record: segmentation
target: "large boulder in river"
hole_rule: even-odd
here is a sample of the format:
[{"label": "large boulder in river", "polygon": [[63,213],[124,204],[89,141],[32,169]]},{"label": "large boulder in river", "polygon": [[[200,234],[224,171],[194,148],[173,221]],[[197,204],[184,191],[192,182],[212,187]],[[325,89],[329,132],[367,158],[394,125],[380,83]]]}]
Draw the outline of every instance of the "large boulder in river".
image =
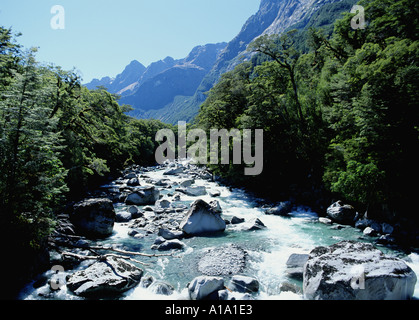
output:
[{"label": "large boulder in river", "polygon": [[134,265],[122,259],[111,257],[113,258],[107,258],[106,261],[97,261],[86,269],[81,271],[78,271],[71,275],[67,280],[67,287],[78,296],[89,297],[97,299],[120,294],[136,286],[140,281],[143,274],[142,270]]},{"label": "large boulder in river", "polygon": [[328,247],[317,247],[310,254],[304,269],[304,281],[303,286],[305,298],[312,300],[401,300],[412,299],[417,279],[416,275],[410,267],[402,260],[387,256],[370,244],[351,241],[344,241]]},{"label": "large boulder in river", "polygon": [[181,223],[180,227],[186,234],[191,235],[198,235],[206,233],[222,231],[226,230],[226,223],[218,212],[215,208],[204,201],[200,199],[194,202],[188,212],[187,215]]},{"label": "large boulder in river", "polygon": [[232,277],[231,282],[229,288],[230,290],[242,293],[254,293],[259,291],[259,284],[258,280],[255,279],[250,277],[240,275],[236,275]]},{"label": "large boulder in river", "polygon": [[88,237],[97,238],[101,238],[109,236],[112,234],[116,216],[114,208],[111,200],[104,198],[99,199],[87,199],[78,203],[73,206],[73,211],[70,216],[70,220],[74,225],[77,232]]},{"label": "large boulder in river", "polygon": [[158,199],[159,201],[160,192],[154,187],[143,187],[138,190],[128,195],[125,201],[126,205],[153,205],[155,204]]},{"label": "large boulder in river", "polygon": [[220,290],[224,290],[224,280],[220,277],[215,277],[201,276],[194,279],[188,286],[189,295],[192,300],[202,300],[207,299],[215,293]]},{"label": "large boulder in river", "polygon": [[327,210],[327,215],[334,221],[338,223],[345,224],[353,224],[357,216],[357,213],[355,209],[351,205],[345,204],[341,201],[338,201],[330,206]]}]

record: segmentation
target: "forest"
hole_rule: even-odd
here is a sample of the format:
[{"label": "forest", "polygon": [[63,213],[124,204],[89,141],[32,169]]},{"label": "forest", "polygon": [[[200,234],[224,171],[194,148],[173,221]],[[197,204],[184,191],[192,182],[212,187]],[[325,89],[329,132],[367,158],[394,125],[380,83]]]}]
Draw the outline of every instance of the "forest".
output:
[{"label": "forest", "polygon": [[2,267],[14,274],[10,277],[18,280],[20,275],[28,273],[27,266],[39,257],[39,253],[44,250],[47,237],[54,229],[57,216],[69,202],[78,200],[86,196],[87,192],[105,181],[109,176],[131,164],[151,165],[155,164],[154,153],[157,145],[154,139],[157,131],[171,126],[152,120],[139,120],[129,117],[124,113],[130,110],[130,106],[120,106],[117,101],[117,97],[108,93],[103,87],[90,91],[81,85],[81,77],[75,71],[65,71],[58,67],[43,65],[36,61],[36,49],[23,49],[17,42],[18,34],[14,34],[11,29],[0,28],[0,214],[1,243],[5,245],[5,255],[11,263],[2,263]]},{"label": "forest", "polygon": [[341,199],[351,203],[362,213],[372,218],[392,221],[403,218],[417,222],[417,210],[413,201],[417,192],[414,182],[419,178],[417,154],[419,147],[419,71],[418,60],[419,56],[418,1],[394,1],[365,0],[358,3],[365,8],[366,28],[351,29],[351,21],[356,14],[347,13],[335,22],[333,28],[309,28],[289,30],[286,34],[260,37],[249,46],[248,51],[253,53],[252,59],[237,66],[234,70],[223,75],[221,80],[210,92],[195,122],[195,126],[209,130],[213,128],[264,129],[264,172],[260,175],[249,178],[242,175],[242,168],[233,164],[211,166],[216,173],[234,183],[248,187],[273,198],[295,197],[300,202],[315,206],[321,204],[321,200]]},{"label": "forest", "polygon": [[[209,165],[212,172],[234,185],[246,187],[272,199],[285,200],[294,197],[299,202],[319,207],[330,199],[342,199],[354,205],[361,212],[376,219],[396,221],[418,222],[416,199],[419,176],[417,153],[419,146],[419,22],[419,2],[415,0],[363,0],[358,3],[365,8],[367,26],[363,29],[350,29],[354,14],[347,13],[327,28],[308,27],[278,35],[260,37],[248,47],[252,58],[224,75],[210,92],[197,117],[188,128],[213,129],[264,129],[264,170],[260,176],[243,176],[244,165]],[[120,106],[116,95],[109,94],[104,87],[92,91],[82,86],[80,76],[74,71],[66,71],[56,66],[40,64],[36,59],[36,49],[24,49],[18,42],[19,35],[10,29],[0,27],[0,231],[5,260],[1,266],[15,279],[25,272],[44,248],[47,236],[55,229],[56,217],[69,202],[78,200],[113,174],[131,164],[155,165],[156,133],[163,128],[177,129],[156,120],[140,120],[127,116],[130,106]]]}]

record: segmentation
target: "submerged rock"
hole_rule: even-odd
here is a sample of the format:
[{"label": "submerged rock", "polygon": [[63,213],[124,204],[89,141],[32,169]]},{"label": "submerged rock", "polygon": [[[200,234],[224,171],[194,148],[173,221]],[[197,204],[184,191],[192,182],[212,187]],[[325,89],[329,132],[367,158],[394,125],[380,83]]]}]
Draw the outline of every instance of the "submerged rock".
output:
[{"label": "submerged rock", "polygon": [[406,300],[412,298],[417,280],[417,276],[409,266],[402,260],[387,256],[370,244],[351,241],[344,241],[329,247],[317,247],[311,252],[304,269],[304,294],[307,299],[314,300]]},{"label": "submerged rock", "polygon": [[120,294],[136,286],[140,281],[143,274],[142,270],[134,265],[124,260],[117,258],[109,258],[104,261],[97,261],[85,270],[79,271],[68,277],[67,282],[67,287],[78,296],[97,298],[107,297],[107,296]]},{"label": "submerged rock", "polygon": [[246,253],[243,249],[238,246],[234,245],[228,245],[226,246],[220,247],[208,250],[200,259],[198,263],[198,270],[203,274],[209,276],[220,276],[237,274],[241,273],[244,269],[246,265]]}]

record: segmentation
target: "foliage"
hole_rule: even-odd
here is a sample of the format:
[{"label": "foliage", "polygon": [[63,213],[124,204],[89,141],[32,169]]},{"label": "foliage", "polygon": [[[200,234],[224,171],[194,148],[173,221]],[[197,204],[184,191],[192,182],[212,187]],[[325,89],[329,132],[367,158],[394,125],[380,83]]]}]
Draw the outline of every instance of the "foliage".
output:
[{"label": "foliage", "polygon": [[[310,28],[317,24],[310,21],[304,29],[292,30],[280,36],[264,36],[257,39],[249,46],[249,50],[258,53],[251,61],[238,66],[235,70],[224,75],[219,83],[212,89],[197,118],[198,125],[208,130],[213,127],[220,128],[262,128],[265,133],[265,170],[261,176],[248,178],[247,184],[265,192],[263,185],[274,185],[276,191],[301,189],[310,192],[323,186],[335,196],[345,199],[377,216],[388,219],[388,213],[381,209],[387,207],[399,217],[415,218],[410,214],[409,199],[414,196],[414,191],[406,181],[419,179],[419,173],[414,154],[419,149],[418,68],[419,43],[418,38],[418,2],[411,0],[390,1],[364,0],[359,3],[365,7],[367,25],[365,29],[352,30],[351,23],[354,14],[348,13],[335,22],[334,31]],[[231,168],[227,171],[215,166],[215,172],[241,181],[242,172]]]},{"label": "foliage", "polygon": [[16,43],[16,36],[8,29],[0,28],[0,206],[0,214],[1,236],[14,244],[11,248],[24,254],[42,248],[45,238],[54,228],[56,216],[67,201],[76,200],[101,181],[105,174],[112,174],[130,164],[154,164],[153,159],[154,151],[157,146],[154,140],[157,130],[168,126],[158,121],[135,120],[125,114],[131,108],[118,105],[116,96],[110,94],[102,88],[90,91],[80,84],[81,78],[73,71],[65,71],[58,67],[40,65],[35,59],[36,49],[25,51]]}]

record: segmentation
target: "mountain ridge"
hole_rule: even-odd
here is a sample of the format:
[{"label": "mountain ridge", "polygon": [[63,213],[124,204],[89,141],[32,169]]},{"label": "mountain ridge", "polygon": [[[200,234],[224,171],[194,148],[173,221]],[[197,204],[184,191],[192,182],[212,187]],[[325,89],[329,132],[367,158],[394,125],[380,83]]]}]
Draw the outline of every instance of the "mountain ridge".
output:
[{"label": "mountain ridge", "polygon": [[[248,45],[258,37],[267,34],[280,34],[296,25],[300,30],[310,23],[310,19],[324,7],[331,6],[337,3],[355,2],[355,0],[261,0],[259,10],[246,21],[238,35],[228,43],[210,44],[194,47],[186,58],[177,60],[169,57],[151,64],[141,74],[137,74],[137,80],[121,89],[113,84],[118,77],[113,82],[108,78],[103,78],[111,87],[120,89],[114,92],[105,85],[111,93],[117,93],[121,95],[120,103],[132,105],[134,109],[129,115],[139,118],[152,118],[174,124],[181,120],[189,122],[194,119],[199,110],[200,105],[205,101],[207,92],[217,83],[222,74],[231,70],[242,61],[248,60],[252,57],[246,50]],[[123,82],[119,79],[118,84],[126,84],[131,81]],[[348,5],[338,9],[346,10]],[[127,68],[123,71],[128,74]]]}]

